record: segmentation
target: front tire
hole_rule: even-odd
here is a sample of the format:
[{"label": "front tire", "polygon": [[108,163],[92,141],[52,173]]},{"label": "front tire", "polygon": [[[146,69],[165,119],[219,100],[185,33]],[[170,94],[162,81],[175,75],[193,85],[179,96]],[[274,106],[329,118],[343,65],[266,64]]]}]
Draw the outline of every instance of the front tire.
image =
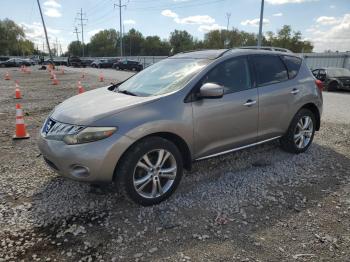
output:
[{"label": "front tire", "polygon": [[312,143],[315,131],[316,123],[314,114],[310,110],[303,108],[297,112],[292,121],[288,129],[286,134],[280,139],[282,148],[286,151],[292,153],[298,154],[306,151]]},{"label": "front tire", "polygon": [[134,202],[144,206],[148,206],[157,204],[168,198],[176,189],[181,179],[183,172],[183,166],[181,154],[176,146],[171,142],[165,139],[158,137],[148,137],[138,142],[129,149],[122,158],[116,172],[117,186],[125,197]]}]

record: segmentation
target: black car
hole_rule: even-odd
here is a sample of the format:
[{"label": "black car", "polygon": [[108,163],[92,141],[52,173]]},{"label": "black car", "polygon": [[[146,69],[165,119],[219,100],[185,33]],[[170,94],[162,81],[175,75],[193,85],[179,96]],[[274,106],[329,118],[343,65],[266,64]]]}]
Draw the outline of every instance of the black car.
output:
[{"label": "black car", "polygon": [[68,66],[76,67],[80,67],[83,66],[82,59],[81,61],[80,57],[76,56],[70,56],[72,57],[68,57],[67,64],[68,62]]},{"label": "black car", "polygon": [[112,68],[113,64],[119,61],[117,60],[119,59],[98,59],[96,60],[91,63],[91,67],[98,68]]},{"label": "black car", "polygon": [[312,70],[313,75],[319,80],[323,82],[325,90],[330,91],[334,91],[343,89],[348,90],[350,90],[350,70],[345,68],[318,68],[320,69],[316,69]]},{"label": "black car", "polygon": [[139,71],[143,70],[143,65],[139,62],[137,61],[128,60],[124,61],[120,61],[116,63],[113,64],[113,68],[119,70],[126,70]]},{"label": "black car", "polygon": [[0,67],[18,67],[23,65],[27,66],[31,66],[32,65],[31,62],[28,61],[23,59],[17,58],[12,58],[6,61],[0,62]]}]

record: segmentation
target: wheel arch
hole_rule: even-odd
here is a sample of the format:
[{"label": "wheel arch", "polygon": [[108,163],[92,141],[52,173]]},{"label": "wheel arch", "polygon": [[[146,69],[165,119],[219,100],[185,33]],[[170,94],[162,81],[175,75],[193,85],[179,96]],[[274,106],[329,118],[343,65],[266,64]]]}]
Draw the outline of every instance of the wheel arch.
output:
[{"label": "wheel arch", "polygon": [[304,108],[309,110],[315,115],[316,121],[316,129],[314,130],[318,131],[320,130],[321,118],[321,117],[318,107],[313,103],[309,103],[304,105],[298,110],[298,111]]},{"label": "wheel arch", "polygon": [[119,159],[115,167],[113,177],[113,181],[116,180],[117,175],[116,172],[121,162],[126,154],[134,145],[142,140],[146,139],[150,137],[160,137],[167,140],[172,142],[178,149],[182,157],[183,162],[183,166],[186,170],[190,170],[192,166],[192,157],[190,149],[184,139],[183,139],[179,136],[173,133],[169,132],[155,132],[157,133],[152,133],[140,138],[130,145],[123,153]]}]

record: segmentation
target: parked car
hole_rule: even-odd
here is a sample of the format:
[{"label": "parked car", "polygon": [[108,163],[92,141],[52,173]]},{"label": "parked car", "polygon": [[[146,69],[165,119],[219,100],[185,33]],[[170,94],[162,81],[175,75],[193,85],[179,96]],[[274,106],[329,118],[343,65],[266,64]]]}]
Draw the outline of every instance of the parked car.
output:
[{"label": "parked car", "polygon": [[182,53],[156,63],[121,83],[93,90],[70,98],[56,107],[44,123],[39,140],[39,147],[46,162],[52,169],[62,175],[75,180],[94,182],[114,182],[128,198],[142,205],[152,205],[161,202],[172,194],[180,182],[184,169],[190,169],[192,162],[206,159],[278,139],[283,149],[296,154],[305,152],[312,143],[315,131],[319,130],[323,102],[320,81],[315,79],[302,59],[291,53],[257,50],[211,50]]},{"label": "parked car", "polygon": [[118,61],[118,59],[98,59],[96,60],[91,63],[91,67],[98,68],[112,68],[112,65]]},{"label": "parked car", "polygon": [[330,91],[335,91],[343,89],[346,90],[350,90],[350,70],[345,68],[320,68],[318,69],[314,69],[312,72],[315,77],[324,83],[325,90]]},{"label": "parked car", "polygon": [[124,70],[139,71],[143,70],[143,66],[140,62],[136,61],[128,60],[124,60],[126,61],[120,61],[116,63],[113,64],[113,68],[117,70]]},{"label": "parked car", "polygon": [[27,66],[31,66],[32,65],[31,62],[28,61],[24,59],[16,58],[12,58],[6,61],[0,62],[0,67],[18,67],[23,65]]},{"label": "parked car", "polygon": [[83,66],[82,59],[81,61],[80,57],[76,56],[70,56],[72,57],[68,57],[67,64],[68,62],[68,66],[77,67],[81,67]]}]

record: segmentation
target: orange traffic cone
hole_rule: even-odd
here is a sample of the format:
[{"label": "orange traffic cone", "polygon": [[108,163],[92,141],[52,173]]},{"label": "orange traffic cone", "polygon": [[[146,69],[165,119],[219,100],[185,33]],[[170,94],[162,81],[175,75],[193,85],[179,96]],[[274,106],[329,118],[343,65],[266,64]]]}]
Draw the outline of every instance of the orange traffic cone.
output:
[{"label": "orange traffic cone", "polygon": [[104,82],[104,77],[102,73],[102,71],[99,76],[99,80],[100,82]]},{"label": "orange traffic cone", "polygon": [[16,82],[15,97],[13,98],[17,99],[21,99],[22,97],[21,98],[21,94],[17,80]]},{"label": "orange traffic cone", "polygon": [[14,137],[13,135],[13,139],[25,139],[30,137],[26,130],[26,127],[24,123],[23,112],[20,104],[16,104],[16,131]]},{"label": "orange traffic cone", "polygon": [[6,71],[5,80],[11,80],[11,77],[8,71],[7,73]]},{"label": "orange traffic cone", "polygon": [[80,81],[78,81],[78,94],[80,94],[86,91],[84,89],[83,87],[84,86],[82,86]]},{"label": "orange traffic cone", "polygon": [[56,74],[53,73],[53,76],[52,85],[58,85],[59,83],[59,82],[56,77]]}]

